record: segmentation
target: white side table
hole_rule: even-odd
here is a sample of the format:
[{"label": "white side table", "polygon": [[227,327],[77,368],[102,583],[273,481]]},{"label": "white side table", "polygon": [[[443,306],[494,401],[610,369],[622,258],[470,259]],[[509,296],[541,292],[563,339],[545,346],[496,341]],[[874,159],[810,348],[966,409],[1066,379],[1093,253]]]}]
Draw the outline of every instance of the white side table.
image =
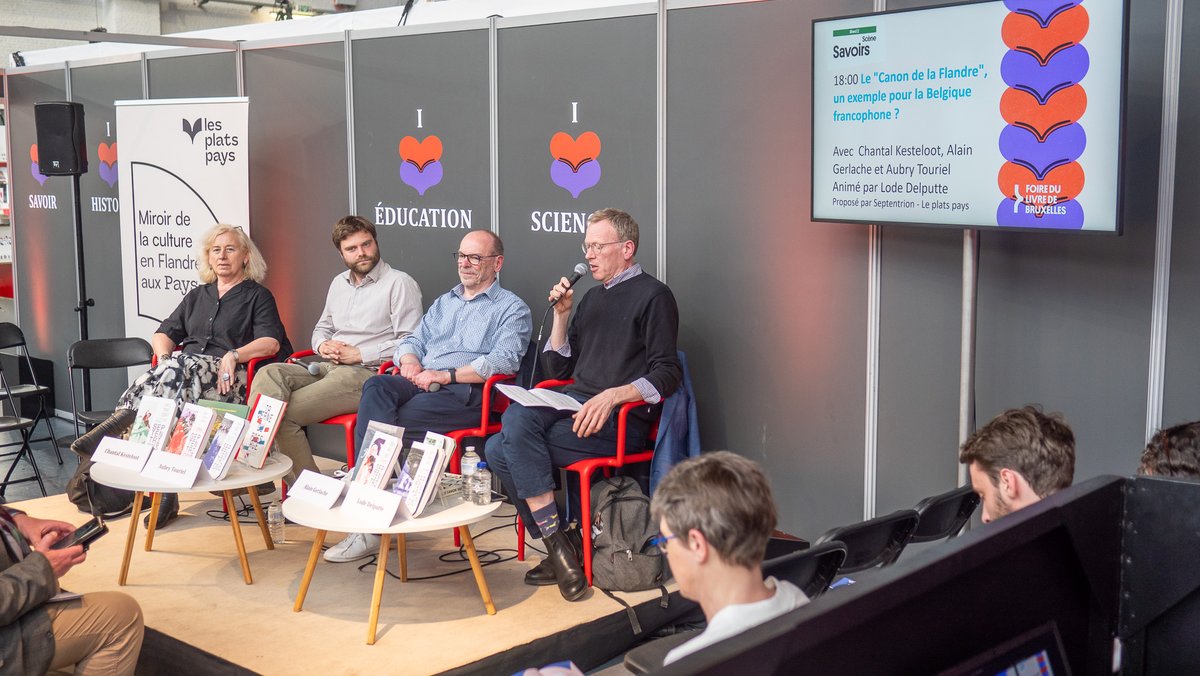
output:
[{"label": "white side table", "polygon": [[97,463],[89,470],[93,479],[106,486],[134,491],[133,510],[118,582],[125,586],[144,494],[154,493],[145,547],[146,552],[152,550],[154,532],[162,493],[170,493],[216,491],[222,493],[231,524],[245,583],[252,584],[252,578],[240,525],[236,516],[232,493],[234,489],[247,488],[267,549],[274,549],[256,488],[258,484],[280,478],[290,471],[293,462],[285,456],[278,454],[269,458],[262,469],[255,469],[235,461],[224,479],[217,481],[207,479],[203,472],[193,486],[186,488],[147,478],[134,471]]},{"label": "white side table", "polygon": [[390,526],[382,531],[365,529],[351,517],[344,515],[340,504],[332,509],[325,509],[294,499],[285,500],[282,505],[283,515],[293,522],[316,530],[314,541],[294,606],[294,612],[300,612],[328,531],[352,533],[375,533],[381,536],[369,621],[367,644],[374,645],[386,566],[391,537],[396,536],[402,581],[407,581],[407,565],[405,553],[405,534],[456,528],[463,541],[487,614],[494,615],[496,611],[468,527],[492,515],[502,503],[494,502],[488,505],[477,505],[452,498],[445,507],[435,498],[420,517],[408,518],[399,513]]}]

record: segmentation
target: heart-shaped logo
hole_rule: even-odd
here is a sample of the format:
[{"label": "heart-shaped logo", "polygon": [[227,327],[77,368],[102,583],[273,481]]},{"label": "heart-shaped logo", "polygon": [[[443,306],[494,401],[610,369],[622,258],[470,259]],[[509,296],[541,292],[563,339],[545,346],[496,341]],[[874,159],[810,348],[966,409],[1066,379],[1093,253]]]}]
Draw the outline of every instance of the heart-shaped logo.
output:
[{"label": "heart-shaped logo", "polygon": [[1027,228],[1082,229],[1084,223],[1084,212],[1079,202],[1072,200],[1057,204],[1043,206],[1017,202],[1011,198],[1000,201],[996,214],[997,224],[1001,226]]},{"label": "heart-shaped logo", "polygon": [[38,159],[38,150],[36,144],[31,144],[29,154],[31,161],[31,175],[43,186],[48,177],[40,172],[40,169]]},{"label": "heart-shaped logo", "polygon": [[1039,141],[1035,135],[1026,129],[1010,125],[1005,127],[999,137],[999,150],[1008,161],[1027,167],[1038,177],[1044,177],[1054,168],[1077,160],[1082,154],[1086,146],[1086,132],[1077,122],[1050,133],[1044,141]]},{"label": "heart-shaped logo", "polygon": [[1043,66],[1036,57],[1024,52],[1009,50],[1001,60],[1001,75],[1007,86],[1029,92],[1044,104],[1055,92],[1080,82],[1088,71],[1090,63],[1089,53],[1082,45],[1076,44],[1058,52]]},{"label": "heart-shaped logo", "polygon": [[550,144],[550,153],[554,159],[568,164],[572,170],[578,171],[586,162],[596,160],[601,152],[601,142],[599,137],[594,131],[588,131],[580,134],[578,138],[572,138],[569,134],[560,131],[553,135]]},{"label": "heart-shaped logo", "polygon": [[118,167],[114,164],[109,164],[102,161],[99,167],[99,174],[102,180],[104,180],[111,189],[114,186],[118,179]]},{"label": "heart-shaped logo", "polygon": [[1090,20],[1087,11],[1081,6],[1076,6],[1057,15],[1050,25],[1043,27],[1038,20],[1026,14],[1010,13],[1003,21],[1001,32],[1003,40],[1009,48],[1031,54],[1044,65],[1058,52],[1081,42],[1088,32]]},{"label": "heart-shaped logo", "polygon": [[439,137],[432,135],[420,141],[411,136],[406,136],[399,142],[399,156],[406,162],[410,162],[419,170],[424,170],[429,164],[440,160],[443,152],[443,144]]},{"label": "heart-shaped logo", "polygon": [[598,184],[601,178],[601,167],[598,161],[593,160],[584,162],[576,171],[566,161],[557,159],[552,161],[550,172],[551,178],[554,183],[570,192],[573,198],[578,198],[583,191]]},{"label": "heart-shaped logo", "polygon": [[97,155],[103,164],[113,166],[117,161],[117,142],[110,144],[100,143],[97,148]]},{"label": "heart-shaped logo", "polygon": [[1005,0],[1004,4],[1012,12],[1026,15],[1036,20],[1043,26],[1047,26],[1060,14],[1079,4],[1080,0]]},{"label": "heart-shaped logo", "polygon": [[1007,197],[1014,197],[1014,192],[1027,202],[1033,204],[1045,204],[1058,203],[1075,199],[1081,194],[1085,181],[1084,169],[1077,163],[1073,162],[1055,168],[1048,172],[1044,178],[1038,178],[1028,168],[1012,163],[1005,163],[998,174],[997,181],[1001,194]]},{"label": "heart-shaped logo", "polygon": [[400,166],[400,177],[403,182],[416,190],[422,197],[426,190],[440,182],[443,177],[443,167],[439,161],[432,161],[425,166],[424,170],[420,169],[412,162],[406,160]]},{"label": "heart-shaped logo", "polygon": [[1027,92],[1010,88],[1006,89],[1002,95],[1000,103],[1000,110],[1003,117],[1008,123],[1031,131],[1042,141],[1053,131],[1076,122],[1081,118],[1087,107],[1087,96],[1082,85],[1076,85],[1058,91],[1043,105],[1035,97]]}]

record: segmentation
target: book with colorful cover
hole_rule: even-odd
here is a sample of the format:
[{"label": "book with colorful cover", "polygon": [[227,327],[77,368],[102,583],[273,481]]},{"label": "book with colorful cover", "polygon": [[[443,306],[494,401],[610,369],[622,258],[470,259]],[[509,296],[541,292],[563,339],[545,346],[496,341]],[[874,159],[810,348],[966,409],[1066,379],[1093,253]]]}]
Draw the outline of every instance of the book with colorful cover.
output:
[{"label": "book with colorful cover", "polygon": [[237,457],[239,461],[257,469],[262,469],[287,407],[287,402],[259,394],[255,401],[248,420],[248,425],[244,440]]},{"label": "book with colorful cover", "polygon": [[[228,413],[244,420],[249,417],[250,407],[244,404],[204,399],[196,401],[198,405],[207,407],[221,413]],[[221,418],[218,414],[217,418]]]},{"label": "book with colorful cover", "polygon": [[[193,403],[185,403],[184,410],[179,415],[179,422],[176,427],[187,422],[187,429],[185,433],[184,442],[180,450],[171,452],[190,457],[203,457],[205,449],[208,449],[209,438],[212,434],[212,424],[217,417],[217,412],[207,406],[198,406]],[[168,451],[174,442],[174,434],[168,445]]]},{"label": "book with colorful cover", "polygon": [[228,472],[237,451],[240,447],[243,433],[247,425],[247,421],[234,415],[227,413],[219,417],[207,448],[203,456],[203,464],[209,475],[213,478],[219,480],[224,478]]},{"label": "book with colorful cover", "polygon": [[167,444],[166,452],[181,455],[192,458],[200,458],[206,447],[206,443],[211,432],[215,411],[209,408],[190,403],[185,403]]},{"label": "book with colorful cover", "polygon": [[420,516],[436,491],[441,475],[438,469],[448,463],[448,454],[438,445],[427,444],[420,442],[414,442],[400,471],[400,475],[394,488],[394,492],[400,495],[409,514],[414,518]]},{"label": "book with colorful cover", "polygon": [[356,463],[351,479],[352,483],[358,483],[381,489],[385,488],[388,480],[394,475],[401,452],[404,428],[371,421],[368,426],[362,446],[356,456]]},{"label": "book with colorful cover", "polygon": [[175,400],[161,397],[145,396],[141,401],[136,413],[134,422],[130,431],[129,440],[136,443],[144,443],[149,445],[152,451],[161,451],[167,442],[174,423],[178,406]]}]

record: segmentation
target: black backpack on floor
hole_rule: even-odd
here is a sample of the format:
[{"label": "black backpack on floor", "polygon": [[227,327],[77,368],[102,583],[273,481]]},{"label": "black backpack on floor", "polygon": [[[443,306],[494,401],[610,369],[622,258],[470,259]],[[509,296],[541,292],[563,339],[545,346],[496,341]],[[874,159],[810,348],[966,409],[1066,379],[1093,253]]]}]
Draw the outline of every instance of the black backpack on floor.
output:
[{"label": "black backpack on floor", "polygon": [[593,486],[591,495],[592,537],[593,552],[592,561],[593,585],[625,607],[636,635],[641,633],[640,624],[627,602],[612,595],[612,591],[632,592],[658,588],[662,595],[660,606],[666,609],[668,596],[664,584],[667,577],[664,555],[651,541],[659,532],[650,515],[650,501],[633,478],[625,476],[603,478]]}]

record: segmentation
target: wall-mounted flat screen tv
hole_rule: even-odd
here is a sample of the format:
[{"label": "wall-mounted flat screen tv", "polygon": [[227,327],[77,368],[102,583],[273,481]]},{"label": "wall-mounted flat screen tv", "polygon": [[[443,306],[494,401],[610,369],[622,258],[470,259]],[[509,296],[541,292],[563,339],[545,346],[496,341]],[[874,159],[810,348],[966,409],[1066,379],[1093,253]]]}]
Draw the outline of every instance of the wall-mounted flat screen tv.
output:
[{"label": "wall-mounted flat screen tv", "polygon": [[813,21],[812,220],[920,224],[1002,230],[1043,230],[1121,233],[1121,142],[1128,12],[1124,0],[994,0]]}]

